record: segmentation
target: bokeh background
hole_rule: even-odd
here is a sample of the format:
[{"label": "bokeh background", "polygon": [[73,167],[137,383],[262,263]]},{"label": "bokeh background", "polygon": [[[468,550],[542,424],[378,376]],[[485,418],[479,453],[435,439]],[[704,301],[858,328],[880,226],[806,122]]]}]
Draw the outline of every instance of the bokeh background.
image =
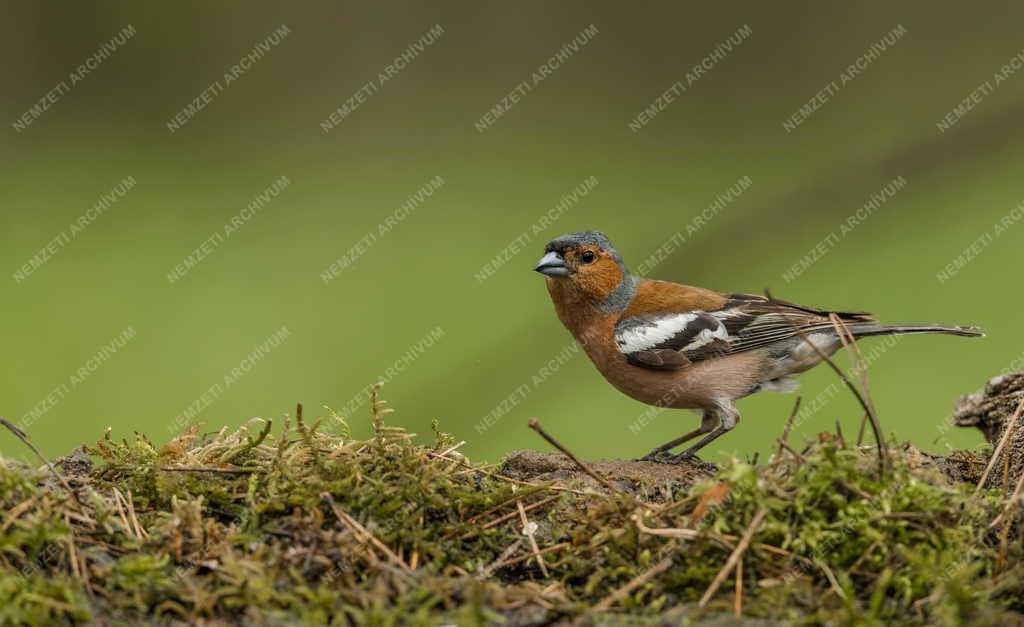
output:
[{"label": "bokeh background", "polygon": [[[382,376],[396,422],[428,438],[432,419],[467,442],[463,450],[473,459],[495,461],[512,448],[547,447],[525,425],[532,415],[581,456],[636,456],[694,426],[698,417],[682,410],[663,413],[637,434],[628,428],[647,408],[613,390],[580,353],[537,383],[533,377],[572,339],[555,318],[540,276],[530,271],[548,238],[588,227],[606,232],[635,267],[680,229],[687,238],[650,275],[732,291],[762,292],[823,307],[870,310],[890,321],[978,323],[987,339],[908,337],[877,358],[870,371],[872,394],[886,431],[928,449],[980,444],[975,433],[939,432],[956,396],[975,389],[1024,354],[1019,277],[1024,226],[1012,225],[945,283],[935,275],[1024,201],[1024,71],[1007,76],[945,132],[937,123],[1024,49],[1020,3],[718,3],[307,3],[297,6],[251,3],[8,3],[2,30],[0,180],[1,415],[22,423],[46,455],[62,454],[112,428],[115,436],[140,431],[165,441],[185,410],[217,384],[224,388],[195,418],[208,430],[239,425],[254,416],[279,418],[301,400],[310,414],[356,406],[347,421],[358,435],[369,432],[369,406],[350,401]],[[707,452],[713,458],[769,452],[793,404],[794,397],[764,394],[740,402],[744,422]],[[283,174],[291,184],[176,283],[166,274]],[[629,121],[745,24],[751,34],[639,131]],[[792,282],[782,275],[887,184],[902,175],[904,187]],[[137,185],[20,283],[13,275],[128,175]],[[166,123],[283,24],[290,32],[174,133]],[[906,33],[794,130],[782,124],[895,27]],[[591,24],[598,33],[483,132],[474,124]],[[320,275],[436,175],[445,183],[328,283]],[[320,124],[437,24],[445,32],[327,133]],[[808,438],[839,423],[854,433],[861,414],[843,390],[802,421],[793,438]],[[687,224],[744,175],[753,184],[697,232],[686,235]],[[129,24],[136,33],[73,86],[68,76]],[[599,184],[552,223],[533,234],[542,216],[589,176]],[[289,336],[226,387],[223,377],[283,326]],[[136,335],[72,388],[74,373],[129,326]],[[828,392],[836,377],[824,367],[802,377],[805,402]],[[62,80],[70,88],[23,129],[16,121]],[[485,282],[475,275],[526,231],[530,239]],[[4,431],[0,453],[21,458],[24,448]],[[439,326],[444,335],[427,346],[423,339]],[[56,404],[43,400],[64,384]],[[493,410],[504,415],[479,428]]]}]

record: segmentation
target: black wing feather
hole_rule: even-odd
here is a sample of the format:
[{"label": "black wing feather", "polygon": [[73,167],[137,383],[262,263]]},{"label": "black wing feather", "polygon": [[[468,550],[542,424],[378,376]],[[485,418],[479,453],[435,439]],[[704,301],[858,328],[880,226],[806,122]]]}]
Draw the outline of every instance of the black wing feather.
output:
[{"label": "black wing feather", "polygon": [[[618,345],[630,364],[660,370],[677,369],[695,362],[767,347],[787,342],[798,336],[835,329],[829,312],[756,295],[729,294],[727,303],[719,310],[637,316],[622,320],[615,328]],[[864,312],[835,312],[844,323],[874,322],[875,318]],[[669,337],[663,337],[667,331],[675,331]]]}]

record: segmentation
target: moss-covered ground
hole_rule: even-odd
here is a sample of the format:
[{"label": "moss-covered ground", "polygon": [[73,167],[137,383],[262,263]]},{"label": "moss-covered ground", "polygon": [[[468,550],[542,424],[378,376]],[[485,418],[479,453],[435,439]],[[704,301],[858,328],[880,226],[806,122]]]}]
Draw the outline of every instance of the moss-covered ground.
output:
[{"label": "moss-covered ground", "polygon": [[421,443],[401,429],[378,399],[371,439],[352,439],[342,424],[287,417],[275,424],[257,419],[239,431],[202,434],[193,427],[166,444],[107,436],[86,451],[58,461],[54,470],[0,460],[0,624],[354,624],[358,625],[451,624],[846,624],[1024,625],[1024,570],[1018,503],[1011,503],[1006,489],[973,490],[985,456],[959,455],[954,461],[935,459],[909,446],[891,446],[884,476],[875,449],[856,448],[834,433],[788,450],[756,466],[736,461],[713,471],[681,467],[676,480],[666,466],[642,463],[624,469],[594,464],[607,486],[566,468],[487,467],[471,464],[459,454],[457,440],[439,431]]}]

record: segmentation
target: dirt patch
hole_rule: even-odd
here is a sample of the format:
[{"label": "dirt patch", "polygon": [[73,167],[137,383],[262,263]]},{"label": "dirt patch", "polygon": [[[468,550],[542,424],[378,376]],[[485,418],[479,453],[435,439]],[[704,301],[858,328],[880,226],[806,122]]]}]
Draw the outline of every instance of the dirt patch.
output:
[{"label": "dirt patch", "polygon": [[[691,463],[667,464],[644,461],[616,460],[585,461],[587,467],[619,489],[652,500],[670,500],[675,495],[690,488],[697,482],[711,478],[716,470],[715,465],[697,460]],[[522,480],[553,481],[565,486],[574,485],[600,491],[603,487],[563,454],[541,452],[530,450],[518,450],[507,455],[501,467],[502,474]]]}]

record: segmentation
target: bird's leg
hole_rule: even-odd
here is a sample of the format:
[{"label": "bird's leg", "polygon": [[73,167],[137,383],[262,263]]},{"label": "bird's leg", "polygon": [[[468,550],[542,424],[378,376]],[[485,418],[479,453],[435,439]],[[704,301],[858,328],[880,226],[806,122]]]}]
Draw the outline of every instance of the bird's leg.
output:
[{"label": "bird's leg", "polygon": [[731,401],[720,401],[712,411],[720,420],[719,425],[706,436],[683,452],[670,458],[670,463],[679,463],[691,460],[696,457],[696,453],[704,447],[736,426],[740,419],[740,414],[732,404]]},{"label": "bird's leg", "polygon": [[660,446],[654,449],[646,455],[642,457],[639,461],[657,461],[657,458],[663,453],[698,436],[706,434],[713,431],[717,424],[718,418],[711,412],[707,410],[703,412],[700,426],[696,429]]}]

